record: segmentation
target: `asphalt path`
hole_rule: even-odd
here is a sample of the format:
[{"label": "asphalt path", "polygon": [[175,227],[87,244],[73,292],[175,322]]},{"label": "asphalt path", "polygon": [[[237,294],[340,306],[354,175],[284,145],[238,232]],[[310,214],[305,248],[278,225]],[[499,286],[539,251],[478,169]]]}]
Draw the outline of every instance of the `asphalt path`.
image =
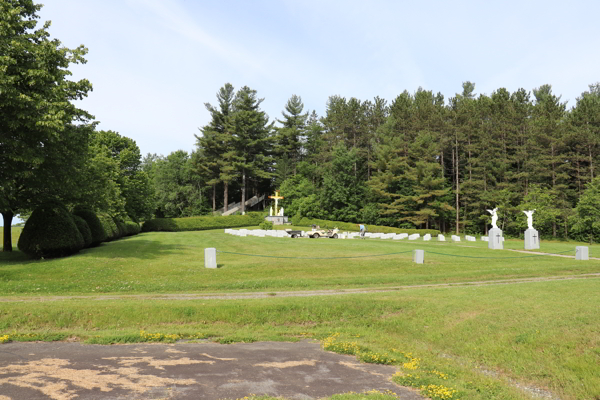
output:
[{"label": "asphalt path", "polygon": [[317,399],[341,393],[377,390],[383,393],[394,393],[399,399],[418,400],[424,399],[413,390],[396,385],[390,380],[397,367],[360,363],[354,357],[323,351],[317,342],[304,341],[299,343],[273,342],[241,343],[226,345],[211,343],[141,344],[103,346],[64,342],[42,343],[9,343],[0,345],[0,400],[76,400],[207,399],[239,399],[252,394],[259,395],[281,396],[290,399]]}]

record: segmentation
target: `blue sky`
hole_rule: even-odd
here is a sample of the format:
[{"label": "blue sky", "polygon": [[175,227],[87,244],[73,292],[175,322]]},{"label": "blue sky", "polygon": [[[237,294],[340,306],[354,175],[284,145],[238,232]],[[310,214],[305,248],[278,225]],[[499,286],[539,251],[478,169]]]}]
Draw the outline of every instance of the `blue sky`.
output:
[{"label": "blue sky", "polygon": [[293,93],[301,96],[307,110],[315,110],[322,117],[329,96],[337,95],[365,100],[380,96],[390,102],[405,89],[413,93],[418,87],[442,93],[447,99],[461,91],[461,83],[468,80],[476,83],[476,92],[489,94],[502,86],[513,92],[522,87],[529,91],[547,83],[571,106],[589,84],[600,81],[600,26],[595,19],[600,13],[599,1],[402,1],[313,0],[292,1],[91,0],[51,0],[39,12],[41,21],[52,20],[50,34],[71,49],[83,43],[89,50],[86,64],[72,67],[73,79],[88,78],[95,88],[80,105],[96,117],[100,129],[116,131],[135,140],[143,154],[154,153],[166,155],[179,149],[193,151],[198,128],[210,121],[204,103],[216,103],[215,93],[228,81],[237,89],[245,85],[255,89],[264,100],[262,107],[272,119],[279,118],[286,102]]}]

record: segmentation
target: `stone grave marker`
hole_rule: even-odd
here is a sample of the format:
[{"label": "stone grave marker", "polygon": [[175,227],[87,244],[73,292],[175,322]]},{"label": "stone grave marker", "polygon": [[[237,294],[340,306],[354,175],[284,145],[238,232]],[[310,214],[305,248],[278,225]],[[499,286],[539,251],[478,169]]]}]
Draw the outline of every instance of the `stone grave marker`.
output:
[{"label": "stone grave marker", "polygon": [[424,250],[414,250],[413,253],[413,261],[418,264],[423,264],[424,262]]}]

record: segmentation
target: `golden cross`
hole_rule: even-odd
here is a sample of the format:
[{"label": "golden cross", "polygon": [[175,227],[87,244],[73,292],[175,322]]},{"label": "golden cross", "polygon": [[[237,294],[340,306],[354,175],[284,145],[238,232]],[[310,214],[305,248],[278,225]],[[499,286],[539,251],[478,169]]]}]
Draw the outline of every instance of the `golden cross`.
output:
[{"label": "golden cross", "polygon": [[279,190],[276,190],[274,196],[267,196],[271,199],[274,199],[275,201],[275,213],[273,214],[277,215],[279,211],[278,208],[278,200],[285,198],[282,196],[280,196],[280,194]]}]

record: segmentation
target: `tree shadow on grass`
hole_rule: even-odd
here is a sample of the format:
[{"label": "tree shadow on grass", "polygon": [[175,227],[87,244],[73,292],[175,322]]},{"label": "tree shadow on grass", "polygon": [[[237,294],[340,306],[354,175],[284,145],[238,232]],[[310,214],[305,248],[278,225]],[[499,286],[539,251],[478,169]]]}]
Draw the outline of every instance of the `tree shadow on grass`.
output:
[{"label": "tree shadow on grass", "polygon": [[46,259],[35,259],[28,256],[20,251],[16,250],[12,252],[0,252],[0,270],[5,266],[24,265],[36,263],[53,263],[60,262],[64,260],[75,261],[79,259],[90,258],[104,258],[108,259],[127,258],[132,258],[146,260],[150,260],[173,255],[177,255],[194,248],[193,246],[177,244],[166,244],[160,240],[136,239],[132,241],[133,237],[127,237],[114,241],[101,243],[98,247],[83,249],[77,253],[66,257]]},{"label": "tree shadow on grass", "polygon": [[73,257],[90,258],[106,258],[110,259],[121,258],[132,258],[146,260],[156,259],[179,254],[190,251],[192,246],[171,243],[165,244],[164,241],[143,239],[127,240],[132,238],[124,238],[119,240],[102,244],[97,247],[83,250]]}]

